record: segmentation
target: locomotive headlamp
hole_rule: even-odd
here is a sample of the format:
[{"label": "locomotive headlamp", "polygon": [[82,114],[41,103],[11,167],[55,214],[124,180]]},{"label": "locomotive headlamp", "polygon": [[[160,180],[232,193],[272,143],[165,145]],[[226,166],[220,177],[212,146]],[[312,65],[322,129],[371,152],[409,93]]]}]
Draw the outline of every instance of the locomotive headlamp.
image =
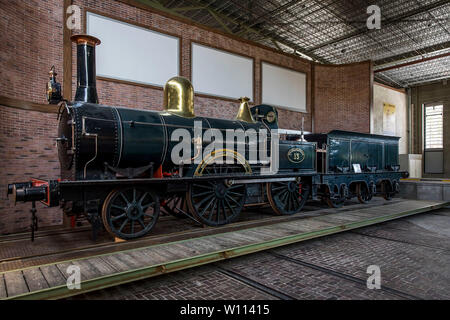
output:
[{"label": "locomotive headlamp", "polygon": [[266,116],[266,120],[268,123],[272,123],[276,120],[276,116],[275,112],[271,111],[269,112],[268,112]]},{"label": "locomotive headlamp", "polygon": [[61,89],[61,85],[56,80],[56,76],[57,74],[53,65],[49,72],[49,81],[47,82],[46,89],[47,101],[51,104],[58,104],[62,99]]},{"label": "locomotive headlamp", "polygon": [[177,76],[168,80],[164,88],[164,102],[163,104],[164,110],[172,114],[186,118],[195,118],[194,109],[194,92],[193,87],[191,83],[187,78]]}]

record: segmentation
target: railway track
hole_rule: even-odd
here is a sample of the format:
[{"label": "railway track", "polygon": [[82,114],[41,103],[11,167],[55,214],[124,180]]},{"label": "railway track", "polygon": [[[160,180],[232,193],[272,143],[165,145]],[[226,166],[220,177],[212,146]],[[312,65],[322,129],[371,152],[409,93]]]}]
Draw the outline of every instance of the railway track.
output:
[{"label": "railway track", "polygon": [[221,273],[241,283],[243,283],[264,293],[281,300],[295,300],[297,299],[290,295],[276,289],[267,286],[261,283],[243,275],[239,273],[226,269],[222,267],[215,263],[214,267]]},{"label": "railway track", "polygon": [[[323,210],[307,213],[302,216],[285,216],[240,222],[220,228],[207,228],[183,231],[183,235],[173,234],[114,244],[102,244],[103,248],[97,248],[57,255],[4,263],[5,266],[17,262],[18,268],[13,268],[9,265],[9,272],[0,273],[0,281],[4,280],[5,287],[0,289],[0,297],[11,299],[57,299],[97,290],[164,274],[275,248],[286,245],[355,229],[437,209],[446,204],[441,202],[421,201],[401,201],[397,203],[390,202],[384,210],[378,205],[365,206],[361,209],[352,210],[348,212]],[[67,274],[66,268],[71,265],[78,266],[83,276],[80,290],[75,292],[68,289],[66,285]],[[255,279],[249,279],[229,272],[228,274],[260,290],[269,292],[270,288],[266,287]],[[272,291],[272,295],[287,299],[293,297],[283,292]],[[415,299],[420,297],[407,296],[401,292],[394,292],[405,299]],[[43,282],[42,279],[51,279],[53,284]],[[335,271],[325,269],[320,270],[331,274]],[[349,275],[333,273],[337,276],[344,277]],[[347,280],[358,281],[362,285],[361,280],[349,278]],[[294,263],[306,265],[303,260]],[[312,265],[307,265],[319,269],[324,267]],[[50,258],[57,262],[49,263]]]},{"label": "railway track", "polygon": [[[41,238],[58,235],[70,233],[77,233],[86,232],[92,229],[90,226],[81,226],[83,227],[69,228],[60,228],[53,230],[48,230],[38,231],[35,235],[35,240]],[[22,232],[20,233],[12,234],[8,235],[4,235],[0,236],[0,245],[7,243],[16,242],[26,240],[30,240],[30,232]]]},{"label": "railway track", "polygon": [[[113,242],[108,238],[102,238],[103,243],[89,244],[90,240],[84,245],[80,245],[62,249],[58,248],[51,250],[45,247],[41,248],[38,242],[34,242],[34,247],[29,247],[29,235],[23,234],[14,239],[8,238],[0,238],[0,246],[7,244],[13,247],[9,250],[14,251],[14,242],[21,251],[25,250],[26,254],[19,254],[0,257],[0,272],[2,272],[72,259],[88,257],[88,256],[115,252],[171,242],[222,233],[257,227],[283,222],[298,220],[320,215],[325,215],[335,213],[336,209],[326,209],[314,207],[310,207],[302,214],[291,216],[269,216],[261,217],[261,215],[255,217],[250,214],[246,215],[250,220],[241,221],[220,227],[200,227],[191,223],[187,223],[188,219],[177,219],[170,216],[162,217],[159,222],[161,227],[157,234],[149,235],[145,237],[135,240],[123,242]],[[82,229],[51,231],[38,236],[37,239],[49,238],[47,242],[60,241],[59,235],[64,236],[67,243],[71,245],[76,244],[80,233],[85,233],[85,239],[89,238],[90,232],[90,228],[84,227]],[[366,205],[355,204],[339,209],[339,212],[344,212],[360,208],[366,208]],[[172,229],[189,228],[188,230],[184,230],[165,233],[164,222]],[[373,206],[382,206],[387,202],[381,201],[374,201]],[[386,203],[391,204],[395,202],[391,201]],[[24,249],[23,244],[27,245]]]},{"label": "railway track", "polygon": [[[297,300],[297,298],[277,288],[270,287],[260,282],[246,276],[238,272],[226,268],[215,262],[214,267],[219,272],[237,281],[280,300]],[[358,284],[361,288],[366,289],[366,280],[348,274],[315,264],[281,254],[278,253],[273,250],[270,250],[265,253],[289,263],[302,266],[335,277]],[[395,297],[407,300],[423,300],[422,298],[381,284],[380,292],[381,291]]]},{"label": "railway track", "polygon": [[[80,226],[73,228],[50,228],[38,231],[35,234],[35,240],[40,238],[44,238],[50,236],[54,236],[66,234],[71,234],[87,232],[85,233],[91,233],[92,228],[90,224],[85,222]],[[23,232],[11,234],[0,235],[0,245],[4,243],[16,242],[26,240],[30,240],[30,233],[29,231]],[[169,216],[164,216],[159,218],[159,222],[173,218]]]},{"label": "railway track", "polygon": [[[277,253],[270,249],[267,253],[277,258],[299,265],[322,272],[326,274],[330,275],[356,283],[366,288],[366,280],[338,271],[332,269],[308,262],[295,258],[290,257]],[[422,298],[410,294],[396,289],[381,285],[380,290],[400,298],[410,300],[423,300]]]}]

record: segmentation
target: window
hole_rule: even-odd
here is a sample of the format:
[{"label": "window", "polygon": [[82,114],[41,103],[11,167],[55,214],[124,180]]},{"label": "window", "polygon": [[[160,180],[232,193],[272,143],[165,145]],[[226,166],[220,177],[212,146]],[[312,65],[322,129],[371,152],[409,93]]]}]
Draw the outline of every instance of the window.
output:
[{"label": "window", "polygon": [[191,67],[192,77],[192,82],[195,92],[220,97],[236,99],[243,96],[248,96],[253,102],[253,77],[254,73],[253,68],[254,59],[195,43],[192,43],[192,63]]},{"label": "window", "polygon": [[87,33],[99,38],[102,43],[97,49],[96,60],[97,72],[97,76],[112,79],[121,80],[162,87],[170,78],[179,74],[180,39],[174,36],[168,35],[92,13],[87,11]]},{"label": "window", "polygon": [[425,108],[425,149],[443,149],[443,105],[426,105]]},{"label": "window", "polygon": [[262,62],[262,103],[273,105],[277,107],[300,112],[306,112],[306,74],[304,73],[289,69]]}]

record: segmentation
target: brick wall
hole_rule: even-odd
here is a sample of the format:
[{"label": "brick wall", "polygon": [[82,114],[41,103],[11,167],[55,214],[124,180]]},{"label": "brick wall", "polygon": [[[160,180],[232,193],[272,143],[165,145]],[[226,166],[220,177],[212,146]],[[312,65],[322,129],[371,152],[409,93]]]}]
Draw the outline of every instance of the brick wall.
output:
[{"label": "brick wall", "polygon": [[[7,183],[27,181],[29,178],[52,179],[59,177],[59,165],[57,153],[55,147],[55,139],[57,135],[56,123],[56,114],[28,111],[0,106],[0,161],[1,165],[0,172],[0,234],[21,231],[28,228],[31,222],[29,211],[31,207],[30,204],[18,204],[14,207],[13,203],[6,198]],[[48,208],[39,203],[37,207],[40,227],[62,223],[62,217],[59,208]]]},{"label": "brick wall", "polygon": [[325,133],[334,129],[348,130],[365,133],[370,133],[370,108],[372,97],[371,71],[370,62],[365,62],[356,64],[337,66],[315,65],[314,70],[314,86],[313,90],[314,100],[314,131],[318,133],[322,132]]},{"label": "brick wall", "polygon": [[[51,66],[55,64],[62,80],[63,66],[63,1],[57,0],[39,1],[41,0],[21,1],[0,0],[0,68],[1,72],[0,83],[0,95],[41,103],[45,103],[45,84],[48,79],[48,72]],[[31,177],[47,179],[58,177],[59,173],[59,167],[58,158],[54,147],[57,127],[56,115],[10,108],[0,105],[0,234],[27,230],[31,222],[29,210],[31,204],[19,204],[15,207],[6,198],[6,184],[16,181],[27,181]],[[37,203],[38,214],[40,226],[60,224],[62,219],[60,210],[56,208],[49,209]]]},{"label": "brick wall", "polygon": [[[47,74],[51,66],[55,65],[62,83],[63,75],[63,0],[32,1],[14,1],[0,0],[0,66],[2,73],[0,80],[0,95],[41,103],[45,103],[44,87],[48,78]],[[25,230],[30,227],[29,204],[13,207],[6,197],[6,184],[16,181],[27,181],[31,176],[46,179],[59,177],[58,161],[54,140],[57,126],[56,115],[20,110],[0,105],[0,182],[0,234]],[[83,12],[83,27],[85,23],[85,11],[94,10],[151,28],[178,35],[181,39],[182,53],[181,76],[190,77],[190,41],[198,41],[216,47],[253,57],[255,61],[255,103],[260,103],[260,64],[262,60],[306,73],[310,80],[312,66],[308,61],[275,52],[247,42],[241,41],[145,10],[113,0],[74,0],[73,3],[79,5]],[[369,118],[369,104],[354,92],[365,86],[361,83],[351,84],[351,78],[356,78],[368,86],[366,77],[361,76],[361,68],[342,67],[330,70],[316,66],[315,87],[315,98],[318,105],[316,127],[320,130],[333,127],[335,123],[326,117],[341,111],[344,105],[349,111],[355,102],[356,112],[346,112],[356,119],[346,122],[339,122],[339,128],[358,129],[364,121],[357,121],[356,117]],[[146,109],[161,110],[162,100],[162,89],[152,88],[98,79],[97,88],[101,104]],[[195,96],[196,115],[232,119],[236,114],[239,103],[218,98]],[[312,127],[311,109],[312,81],[307,81],[307,114],[279,109],[279,126],[286,129],[300,129],[301,117],[305,117],[305,130],[310,131]],[[38,204],[38,214],[41,225],[61,224],[62,218],[60,209],[44,209]],[[75,92],[76,80],[76,63],[75,46],[73,45],[72,91]],[[342,86],[341,80],[345,80],[345,94],[326,85]],[[334,78],[330,82],[330,72]]]},{"label": "brick wall", "polygon": [[[191,41],[200,42],[218,48],[255,58],[255,102],[260,104],[260,61],[264,60],[279,65],[306,73],[309,78],[311,71],[311,65],[308,61],[282,54],[227,37],[218,33],[210,31],[141,9],[117,1],[105,0],[94,1],[82,0],[74,0],[74,4],[79,5],[83,12],[83,29],[85,25],[86,11],[105,12],[108,16],[126,20],[128,22],[155,29],[175,35],[181,38],[181,46],[182,58],[181,75],[190,78],[191,67],[190,63],[191,59],[190,55]],[[136,86],[128,84],[99,80],[98,85],[98,91],[100,103],[105,104],[112,104],[135,108],[142,108],[146,107],[156,110],[161,110],[162,94],[161,90]],[[234,119],[240,103],[212,97],[202,97],[195,98],[195,109],[197,115]],[[310,104],[311,86],[308,82],[307,114],[280,110],[279,115],[280,127],[287,129],[300,129],[301,117],[305,116],[305,130],[311,130],[311,108]],[[75,90],[76,75],[75,56],[73,56],[73,90]]]},{"label": "brick wall", "polygon": [[44,86],[48,80],[48,72],[54,64],[62,80],[63,66],[63,0],[34,0],[20,1],[0,0],[0,68],[1,72],[0,87],[0,94],[5,96],[14,97],[39,103],[46,103]]}]

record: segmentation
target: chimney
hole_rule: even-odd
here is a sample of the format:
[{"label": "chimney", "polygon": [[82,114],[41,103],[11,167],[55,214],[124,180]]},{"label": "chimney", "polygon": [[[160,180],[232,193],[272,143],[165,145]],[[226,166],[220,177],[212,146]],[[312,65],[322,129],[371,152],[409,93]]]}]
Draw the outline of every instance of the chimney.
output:
[{"label": "chimney", "polygon": [[71,40],[77,44],[77,87],[74,101],[98,103],[98,98],[96,88],[96,77],[95,54],[95,47],[101,43],[100,40],[92,36],[82,34],[78,35],[72,35]]}]

